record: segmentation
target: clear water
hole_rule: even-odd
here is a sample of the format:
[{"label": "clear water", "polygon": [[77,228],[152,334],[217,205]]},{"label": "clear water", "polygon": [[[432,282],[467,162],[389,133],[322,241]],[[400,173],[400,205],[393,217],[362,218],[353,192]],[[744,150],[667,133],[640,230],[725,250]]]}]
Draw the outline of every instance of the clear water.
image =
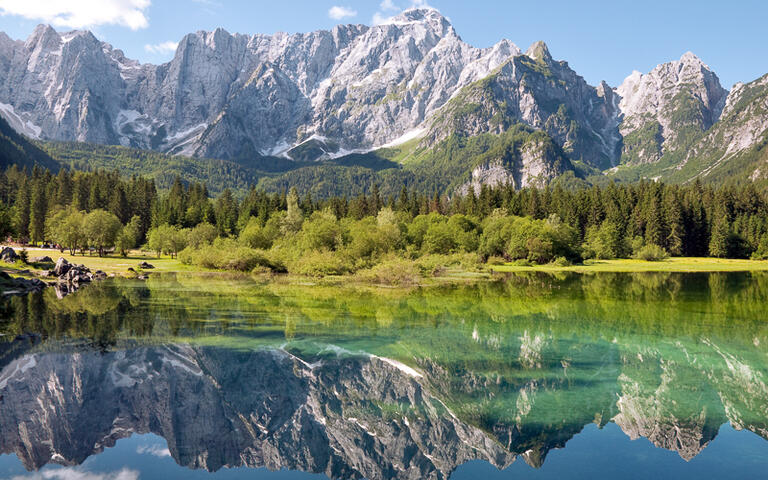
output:
[{"label": "clear water", "polygon": [[768,478],[768,275],[760,273],[668,274],[516,275],[488,283],[407,290],[265,284],[246,277],[157,275],[146,282],[110,279],[58,300],[54,291],[3,300],[0,311],[0,478],[106,479],[243,478]]}]

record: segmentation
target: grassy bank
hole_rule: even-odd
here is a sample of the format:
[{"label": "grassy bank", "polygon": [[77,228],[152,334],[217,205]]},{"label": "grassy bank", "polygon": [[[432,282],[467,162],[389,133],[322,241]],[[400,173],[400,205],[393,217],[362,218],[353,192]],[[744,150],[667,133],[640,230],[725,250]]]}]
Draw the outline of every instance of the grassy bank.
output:
[{"label": "grassy bank", "polygon": [[550,264],[545,265],[523,266],[510,264],[504,265],[497,265],[489,267],[493,272],[528,272],[532,271],[555,272],[578,272],[582,273],[603,272],[625,272],[629,273],[640,272],[722,272],[755,271],[768,271],[768,261],[689,257],[675,257],[660,261],[645,261],[632,259],[594,260],[582,265],[559,266]]},{"label": "grassy bank", "polygon": [[[184,272],[201,271],[202,269],[182,264],[176,258],[172,259],[168,256],[163,256],[159,258],[154,255],[144,253],[140,251],[131,251],[127,257],[117,256],[106,256],[102,257],[86,255],[70,255],[68,251],[61,253],[57,250],[33,248],[26,248],[30,260],[36,257],[48,256],[55,262],[61,257],[74,264],[83,264],[93,271],[102,270],[108,274],[125,275],[130,274],[129,267],[139,272],[138,263],[147,262],[156,267],[149,271],[164,272]],[[13,275],[20,271],[27,270],[34,272],[44,266],[31,263],[27,265],[17,262],[11,265],[0,261],[0,269]],[[18,253],[21,249],[15,248]]]},{"label": "grassy bank", "polygon": [[[603,260],[592,260],[582,264],[563,266],[552,264],[524,266],[511,264],[499,265],[458,265],[445,269],[437,268],[433,271],[420,273],[413,267],[414,262],[406,260],[396,260],[382,263],[380,267],[359,274],[329,275],[322,278],[292,274],[282,274],[271,277],[273,282],[294,283],[318,282],[326,284],[359,283],[401,285],[421,285],[455,281],[470,282],[489,278],[490,273],[538,272],[564,272],[587,273],[610,272],[626,273],[645,272],[715,272],[768,271],[768,261],[706,258],[676,257],[654,262],[631,259]],[[230,271],[219,270],[184,264],[177,259],[165,255],[160,257],[141,251],[132,251],[127,257],[117,256],[82,256],[50,250],[31,248],[27,251],[30,258],[48,256],[55,261],[62,256],[71,263],[85,265],[93,271],[98,270],[119,276],[134,276],[129,267],[142,274],[139,263],[147,262],[156,267],[146,272],[185,273],[234,273]],[[34,277],[50,266],[20,263],[8,264],[0,262],[0,271],[5,271],[13,276]],[[408,268],[412,269],[411,278],[392,282],[392,278],[402,275]]]}]

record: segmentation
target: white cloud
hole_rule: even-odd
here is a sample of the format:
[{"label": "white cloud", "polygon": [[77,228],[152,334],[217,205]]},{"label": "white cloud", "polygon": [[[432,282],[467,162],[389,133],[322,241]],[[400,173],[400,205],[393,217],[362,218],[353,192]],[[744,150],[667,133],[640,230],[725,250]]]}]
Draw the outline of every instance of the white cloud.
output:
[{"label": "white cloud", "polygon": [[150,0],[0,0],[0,15],[16,15],[29,19],[49,23],[56,26],[73,28],[77,29],[109,24],[125,26],[134,30],[148,27],[148,20],[145,14],[146,9],[150,6]]},{"label": "white cloud", "polygon": [[383,24],[387,22],[392,18],[380,12],[375,12],[372,19],[372,24],[375,25],[379,25]]},{"label": "white cloud", "polygon": [[347,7],[339,6],[334,6],[329,9],[328,14],[330,18],[335,20],[339,20],[350,17],[354,17],[357,15],[357,11]]},{"label": "white cloud", "polygon": [[147,454],[152,455],[158,457],[170,457],[171,455],[169,449],[160,445],[139,445],[136,450],[138,454]]},{"label": "white cloud", "polygon": [[143,47],[148,53],[157,54],[162,54],[173,53],[177,48],[178,42],[171,41],[167,41],[156,44],[147,44]]},{"label": "white cloud", "polygon": [[68,468],[57,468],[40,472],[36,472],[28,475],[14,477],[10,480],[139,480],[139,472],[125,468],[116,472],[100,473],[89,472],[76,468],[66,467]]},{"label": "white cloud", "polygon": [[383,0],[380,4],[380,9],[383,11],[398,11],[401,9],[396,5],[394,4],[393,0]]}]

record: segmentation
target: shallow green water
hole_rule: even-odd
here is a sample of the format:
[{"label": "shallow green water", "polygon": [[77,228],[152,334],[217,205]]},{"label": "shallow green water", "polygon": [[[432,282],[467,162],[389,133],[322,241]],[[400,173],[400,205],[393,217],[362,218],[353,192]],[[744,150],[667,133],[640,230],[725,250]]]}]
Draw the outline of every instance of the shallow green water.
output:
[{"label": "shallow green water", "polygon": [[377,288],[274,285],[237,277],[156,275],[148,281],[108,280],[58,300],[54,291],[6,300],[0,310],[0,478],[23,476],[38,468],[51,478],[73,472],[97,472],[104,478],[188,478],[193,476],[288,478],[319,474],[332,478],[513,478],[614,477],[622,471],[635,478],[737,478],[765,475],[768,463],[768,274],[602,274],[590,275],[514,275],[495,282],[404,291]]}]

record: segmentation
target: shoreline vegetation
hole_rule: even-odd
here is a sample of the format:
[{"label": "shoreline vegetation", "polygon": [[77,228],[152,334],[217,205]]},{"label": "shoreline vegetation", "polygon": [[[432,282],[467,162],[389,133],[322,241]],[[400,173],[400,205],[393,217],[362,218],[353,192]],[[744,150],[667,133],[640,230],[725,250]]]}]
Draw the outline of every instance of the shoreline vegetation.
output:
[{"label": "shoreline vegetation", "polygon": [[[470,184],[465,192],[452,195],[426,194],[404,187],[399,195],[383,198],[375,186],[371,192],[352,197],[316,199],[296,191],[273,193],[252,189],[243,199],[226,190],[213,199],[204,184],[185,185],[178,177],[168,193],[158,192],[153,182],[136,176],[125,181],[117,172],[60,172],[56,175],[37,168],[29,172],[12,167],[0,174],[0,236],[22,245],[49,245],[49,255],[111,274],[142,276],[137,267],[140,260],[156,263],[157,271],[230,271],[278,278],[323,279],[405,287],[443,280],[470,281],[497,273],[525,271],[573,272],[614,271],[739,271],[768,269],[768,221],[768,194],[751,185],[714,187],[697,183],[681,186],[650,182],[570,190],[557,187],[515,189],[512,185],[482,186],[477,194]],[[34,254],[19,252],[22,264]],[[49,267],[34,265],[40,272]]]},{"label": "shoreline vegetation", "polygon": [[[149,252],[130,251],[126,257],[119,255],[98,256],[94,255],[74,255],[56,250],[37,248],[24,248],[31,258],[44,255],[53,258],[63,258],[74,265],[81,264],[94,271],[101,271],[112,277],[135,278],[145,279],[151,275],[166,273],[197,275],[233,275],[286,284],[357,284],[386,287],[404,287],[423,286],[491,280],[505,274],[543,273],[555,275],[567,273],[581,274],[614,273],[673,273],[768,272],[768,261],[740,259],[724,259],[700,257],[676,257],[655,261],[630,259],[588,260],[581,264],[565,265],[554,264],[530,265],[510,263],[495,264],[481,263],[463,266],[457,263],[452,266],[427,271],[419,268],[416,262],[400,259],[390,266],[410,273],[406,279],[401,272],[386,272],[387,276],[379,277],[371,273],[316,276],[263,271],[241,272],[185,264],[177,258],[166,255],[157,256]],[[50,279],[45,274],[53,264],[25,263],[18,261],[11,264],[0,261],[0,271],[19,279]],[[0,295],[11,289],[0,281]],[[151,264],[151,269],[143,269],[138,266],[145,262]],[[449,258],[443,258],[443,263],[450,263]],[[14,247],[18,253],[22,250],[18,247]]]}]

